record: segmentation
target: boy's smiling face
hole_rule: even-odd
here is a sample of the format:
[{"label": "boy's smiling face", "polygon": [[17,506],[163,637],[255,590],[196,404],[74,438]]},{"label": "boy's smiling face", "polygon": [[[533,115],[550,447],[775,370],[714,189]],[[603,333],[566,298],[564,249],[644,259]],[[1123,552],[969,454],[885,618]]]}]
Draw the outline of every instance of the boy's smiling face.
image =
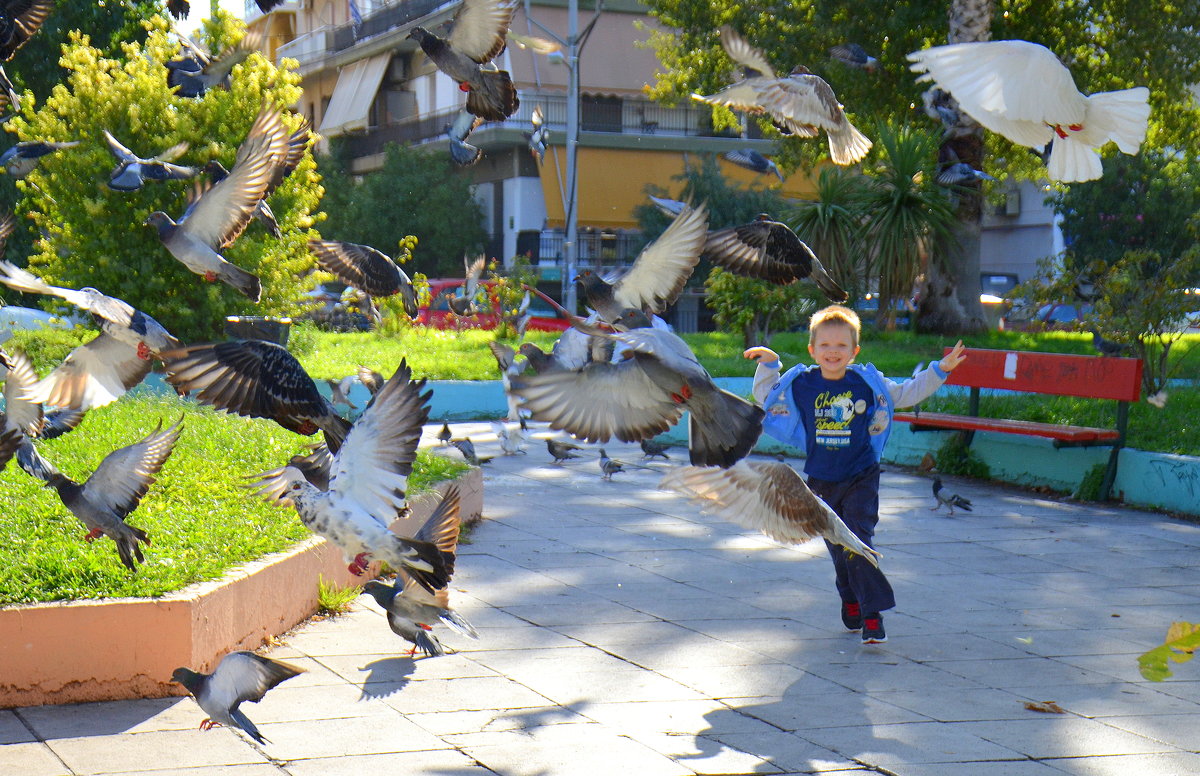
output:
[{"label": "boy's smiling face", "polygon": [[823,377],[830,380],[837,380],[844,377],[848,366],[858,354],[860,349],[854,342],[855,339],[853,329],[849,326],[836,321],[828,321],[821,324],[811,336],[808,351],[820,369]]}]

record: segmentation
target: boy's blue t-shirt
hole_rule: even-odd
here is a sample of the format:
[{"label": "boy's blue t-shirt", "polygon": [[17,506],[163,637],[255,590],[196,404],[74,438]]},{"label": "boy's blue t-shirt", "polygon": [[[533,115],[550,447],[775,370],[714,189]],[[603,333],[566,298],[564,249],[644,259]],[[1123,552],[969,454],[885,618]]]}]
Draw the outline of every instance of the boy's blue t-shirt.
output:
[{"label": "boy's blue t-shirt", "polygon": [[793,400],[799,410],[806,434],[807,460],[803,471],[811,477],[829,481],[844,481],[877,463],[870,441],[869,425],[875,406],[873,393],[864,379],[853,371],[848,371],[841,380],[828,380],[822,376],[818,368],[797,376],[792,384]]}]

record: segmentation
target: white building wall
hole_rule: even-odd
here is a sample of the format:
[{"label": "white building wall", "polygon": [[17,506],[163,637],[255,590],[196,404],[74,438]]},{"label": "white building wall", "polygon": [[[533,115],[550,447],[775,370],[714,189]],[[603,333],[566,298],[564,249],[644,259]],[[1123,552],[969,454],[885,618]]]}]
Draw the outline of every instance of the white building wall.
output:
[{"label": "white building wall", "polygon": [[502,180],[504,223],[504,246],[503,255],[507,260],[517,254],[517,234],[522,231],[541,231],[546,221],[547,213],[540,179],[531,177],[516,177]]},{"label": "white building wall", "polygon": [[985,203],[982,228],[980,266],[981,273],[998,273],[1017,274],[1019,283],[1028,280],[1036,271],[1037,262],[1044,257],[1053,255],[1062,249],[1062,236],[1053,209],[1044,202],[1049,195],[1042,183],[1019,181],[1012,188],[1003,207]]}]

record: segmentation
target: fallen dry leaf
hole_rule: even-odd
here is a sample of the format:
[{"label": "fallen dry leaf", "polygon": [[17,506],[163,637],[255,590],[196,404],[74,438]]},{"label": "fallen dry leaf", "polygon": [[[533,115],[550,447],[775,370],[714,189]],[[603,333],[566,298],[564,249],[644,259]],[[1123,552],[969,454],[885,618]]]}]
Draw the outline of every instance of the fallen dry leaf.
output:
[{"label": "fallen dry leaf", "polygon": [[1048,701],[1040,702],[1026,701],[1023,705],[1026,709],[1042,713],[1067,714],[1066,710],[1061,707],[1054,701]]}]

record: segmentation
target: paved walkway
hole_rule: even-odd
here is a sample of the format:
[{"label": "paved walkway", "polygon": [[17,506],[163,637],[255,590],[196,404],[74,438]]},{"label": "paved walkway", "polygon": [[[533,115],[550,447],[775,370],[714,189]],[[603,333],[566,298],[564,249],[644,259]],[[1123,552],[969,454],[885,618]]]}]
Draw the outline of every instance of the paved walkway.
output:
[{"label": "paved walkway", "polygon": [[[0,714],[0,773],[28,775],[119,773],[196,776],[419,774],[438,776],[681,776],[690,774],[875,773],[928,776],[1180,775],[1200,772],[1200,662],[1178,666],[1174,678],[1158,684],[1141,680],[1135,656],[1160,641],[1172,619],[1200,620],[1200,526],[1135,511],[1054,503],[1020,491],[954,481],[953,488],[975,501],[972,514],[932,512],[929,480],[903,473],[885,473],[880,547],[900,605],[885,618],[890,642],[867,648],[841,628],[823,544],[786,548],[700,513],[682,499],[655,490],[659,471],[637,470],[603,482],[594,459],[553,467],[539,441],[526,456],[499,458],[486,467],[486,519],[461,549],[453,601],[481,632],[478,642],[443,633],[457,655],[409,660],[377,609],[363,598],[350,615],[303,627],[270,653],[309,670],[245,709],[271,742],[259,748],[228,729],[196,731],[203,714],[189,698],[26,708]],[[499,452],[485,424],[462,424],[484,454]],[[1026,701],[1056,701],[1065,715],[1026,710]],[[638,461],[636,446],[610,445],[611,455]]]}]

